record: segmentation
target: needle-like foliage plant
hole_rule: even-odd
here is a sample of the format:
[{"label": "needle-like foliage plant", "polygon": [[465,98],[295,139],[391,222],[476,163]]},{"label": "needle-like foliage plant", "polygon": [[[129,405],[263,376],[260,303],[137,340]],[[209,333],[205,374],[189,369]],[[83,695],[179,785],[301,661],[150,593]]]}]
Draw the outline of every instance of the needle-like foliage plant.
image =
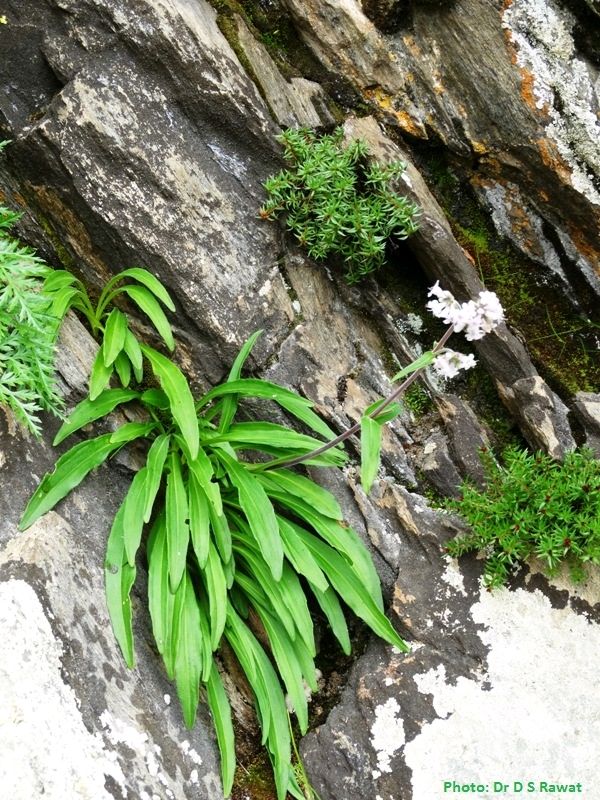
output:
[{"label": "needle-like foliage plant", "polygon": [[[124,445],[135,440],[147,441],[147,463],[135,476],[114,520],[108,540],[105,567],[106,596],[113,629],[128,666],[135,665],[130,594],[136,577],[136,562],[147,524],[150,532],[145,542],[148,571],[148,601],[156,643],[170,678],[174,680],[187,726],[194,725],[201,686],[205,689],[222,756],[222,776],[225,795],[231,792],[235,767],[234,736],[230,709],[214,655],[226,640],[238,659],[252,689],[263,738],[273,765],[278,798],[303,797],[293,768],[286,698],[294,709],[301,732],[308,730],[306,687],[316,692],[315,640],[309,602],[318,604],[344,652],[351,652],[344,604],[385,640],[403,650],[408,649],[385,616],[379,580],[366,547],[345,521],[335,498],[307,477],[280,466],[284,462],[305,457],[334,436],[312,409],[312,404],[292,391],[266,381],[241,377],[242,368],[259,333],[246,342],[225,381],[195,402],[185,376],[171,360],[149,346],[138,343],[157,380],[155,389],[98,388],[74,409],[55,437],[55,445],[126,403],[136,402],[145,411],[146,421],[124,423],[119,429],[80,442],[58,459],[54,471],[43,478],[25,510],[19,527],[24,530],[57,504],[93,470]],[[122,324],[111,324],[110,302],[118,290],[107,289],[94,312],[102,342],[98,370],[108,369],[124,351],[131,360]],[[252,397],[276,403],[312,433],[300,433],[276,423],[238,421],[238,401]],[[82,287],[56,274],[57,305],[76,298],[76,307],[91,314]],[[345,454],[333,446],[306,461],[312,465],[341,466]],[[114,279],[134,277],[169,306],[168,294],[139,272],[129,270]],[[162,317],[147,300],[139,304],[169,344]]]},{"label": "needle-like foliage plant", "polygon": [[39,413],[44,410],[60,414],[63,404],[56,387],[54,368],[55,346],[61,320],[52,312],[50,299],[42,292],[44,278],[50,270],[32,250],[20,244],[9,232],[21,215],[0,206],[0,404],[9,407],[19,421],[36,435],[40,433]]},{"label": "needle-like foliage plant", "polygon": [[380,267],[385,262],[386,244],[390,238],[404,239],[417,230],[418,207],[406,198],[391,191],[388,183],[404,171],[405,166],[399,162],[384,166],[367,162],[368,148],[360,139],[345,146],[343,130],[339,127],[332,134],[319,137],[315,132],[307,129],[288,129],[279,137],[284,147],[284,156],[290,167],[269,178],[265,184],[267,200],[260,213],[263,218],[276,218],[283,213],[286,225],[315,260],[321,261],[333,256],[342,259],[345,265],[347,282],[353,284]]},{"label": "needle-like foliage plant", "polygon": [[562,464],[541,453],[533,454],[514,447],[505,451],[502,465],[498,464],[490,452],[481,454],[486,471],[486,488],[482,490],[469,484],[462,486],[462,499],[449,502],[449,506],[459,512],[469,523],[471,531],[448,542],[448,553],[457,557],[471,551],[482,551],[485,555],[484,584],[491,588],[502,586],[515,571],[529,558],[536,557],[542,561],[550,575],[554,574],[564,562],[568,565],[573,580],[580,581],[585,577],[586,563],[600,564],[600,463],[590,450],[584,449],[568,452]]}]

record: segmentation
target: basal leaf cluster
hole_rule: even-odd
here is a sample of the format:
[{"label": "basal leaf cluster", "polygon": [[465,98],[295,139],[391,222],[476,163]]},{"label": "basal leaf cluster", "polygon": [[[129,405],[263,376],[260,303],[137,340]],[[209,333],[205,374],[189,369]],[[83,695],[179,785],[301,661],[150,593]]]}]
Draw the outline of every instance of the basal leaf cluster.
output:
[{"label": "basal leaf cluster", "polygon": [[463,486],[462,499],[448,504],[466,518],[472,531],[449,542],[448,552],[456,557],[470,551],[482,551],[486,556],[484,583],[491,588],[503,585],[521,563],[534,556],[543,561],[550,576],[564,563],[569,566],[573,580],[580,581],[585,575],[585,564],[600,564],[600,463],[588,449],[569,451],[562,464],[541,453],[533,454],[518,448],[510,448],[505,451],[502,467],[489,453],[484,455],[487,486],[485,492],[467,484]]},{"label": "basal leaf cluster", "polygon": [[386,166],[367,162],[367,147],[361,140],[344,145],[342,128],[331,134],[319,137],[309,129],[289,129],[279,137],[284,146],[284,156],[291,167],[266,180],[267,201],[261,210],[261,216],[271,219],[284,213],[285,223],[313,259],[321,261],[335,255],[344,261],[348,283],[354,283],[380,267],[385,261],[386,243],[392,235],[403,240],[417,229],[418,206],[389,189],[389,181],[403,172],[404,164],[397,163]]},{"label": "basal leaf cluster", "polygon": [[[407,648],[385,615],[379,579],[368,552],[357,534],[345,523],[336,498],[307,477],[282,466],[286,461],[311,454],[334,434],[313,410],[311,402],[277,384],[241,376],[242,368],[260,331],[249,338],[232,366],[228,380],[196,400],[183,373],[171,359],[146,344],[136,342],[156,381],[152,388],[131,388],[141,375],[127,346],[129,327],[125,313],[110,307],[115,295],[125,292],[149,317],[168,346],[172,335],[162,309],[137,289],[143,289],[170,309],[173,302],[160,284],[143,270],[128,270],[113,278],[94,309],[83,287],[59,271],[48,282],[56,306],[72,304],[92,321],[102,342],[91,377],[90,395],[74,409],[55,437],[55,445],[123,405],[136,402],[144,418],[75,444],[42,480],[24,512],[20,525],[24,530],[54,506],[118,449],[133,441],[146,441],[146,463],[136,474],[114,519],[108,540],[105,565],[106,598],[113,629],[128,666],[134,666],[131,593],[142,547],[148,568],[148,602],[155,640],[170,679],[174,680],[186,723],[193,726],[202,688],[211,710],[222,757],[222,778],[226,796],[231,791],[236,761],[232,716],[215,655],[224,641],[234,652],[252,690],[264,744],[272,762],[278,798],[303,797],[293,766],[288,706],[292,705],[302,733],[308,728],[307,691],[317,691],[316,648],[311,606],[319,607],[344,652],[350,653],[346,606],[365,621],[381,638],[403,650]],[[272,422],[239,420],[238,403],[245,398],[275,402],[310,433],[306,434]],[[339,447],[332,447],[306,461],[319,466],[341,466],[346,458]],[[131,361],[131,370],[118,369],[117,361],[122,354]],[[113,288],[126,277],[137,283]],[[109,388],[111,377],[122,386]]]}]

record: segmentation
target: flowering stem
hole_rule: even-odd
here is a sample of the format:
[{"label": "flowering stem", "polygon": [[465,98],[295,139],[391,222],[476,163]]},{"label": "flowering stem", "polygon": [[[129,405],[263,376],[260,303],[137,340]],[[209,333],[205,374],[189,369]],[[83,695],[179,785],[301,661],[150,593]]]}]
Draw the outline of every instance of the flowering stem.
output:
[{"label": "flowering stem", "polygon": [[[360,421],[341,433],[336,437],[318,448],[310,452],[276,464],[272,463],[273,467],[281,468],[294,466],[312,459],[318,456],[341,443],[360,430],[361,425]],[[369,416],[375,419],[409,387],[423,371],[426,367],[423,367],[408,376]],[[454,329],[453,325],[450,325],[442,337],[433,347],[432,353],[439,354],[444,348]]]}]

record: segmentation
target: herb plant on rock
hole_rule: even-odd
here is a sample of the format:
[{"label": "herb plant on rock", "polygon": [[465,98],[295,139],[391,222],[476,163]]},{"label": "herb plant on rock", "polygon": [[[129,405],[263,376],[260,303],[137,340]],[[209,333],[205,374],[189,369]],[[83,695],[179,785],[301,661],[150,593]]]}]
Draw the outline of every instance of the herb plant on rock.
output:
[{"label": "herb plant on rock", "polygon": [[[23,514],[20,526],[23,531],[53,507],[113,453],[131,441],[148,441],[146,464],[135,476],[114,520],[107,544],[105,575],[107,602],[113,629],[128,666],[135,665],[130,594],[136,577],[136,559],[147,523],[151,529],[145,547],[148,567],[148,600],[155,640],[169,676],[175,682],[187,726],[194,724],[201,685],[205,688],[222,756],[222,775],[225,794],[231,791],[235,767],[234,733],[228,701],[214,656],[224,639],[232,647],[252,689],[265,744],[273,765],[278,797],[303,797],[293,770],[286,693],[303,733],[308,727],[306,687],[316,692],[315,643],[309,596],[318,604],[345,653],[351,648],[342,602],[367,623],[382,638],[401,649],[408,649],[385,616],[379,580],[368,552],[357,534],[344,523],[341,510],[333,496],[308,478],[279,466],[281,462],[307,455],[334,434],[312,410],[312,404],[290,390],[262,380],[240,378],[242,367],[258,334],[243,346],[226,383],[214,388],[195,402],[185,376],[170,359],[143,343],[139,348],[155,374],[158,387],[137,391],[126,387],[104,389],[78,405],[57,433],[55,445],[124,404],[134,402],[143,407],[147,421],[125,423],[116,430],[79,443],[58,459],[54,471],[43,478]],[[313,433],[309,435],[269,422],[237,421],[238,400],[247,397],[273,401]],[[110,314],[104,327],[102,351],[116,357],[125,346],[123,336],[110,327]],[[307,460],[312,465],[341,466],[346,458],[337,447]],[[259,453],[265,460],[249,461]]]},{"label": "herb plant on rock", "polygon": [[54,365],[56,341],[62,317],[53,313],[51,300],[43,293],[43,282],[50,269],[30,248],[22,245],[8,233],[21,215],[0,206],[0,405],[9,406],[17,420],[36,435],[40,433],[39,413],[46,410],[59,415],[64,405],[56,387]]},{"label": "herb plant on rock", "polygon": [[315,132],[307,129],[288,129],[279,138],[284,146],[284,157],[291,167],[266,180],[267,201],[260,212],[263,218],[275,218],[283,214],[287,228],[292,231],[311,257],[319,262],[335,255],[344,261],[347,283],[355,283],[380,267],[385,261],[386,243],[392,236],[402,240],[417,230],[418,206],[390,190],[389,182],[404,171],[404,164],[397,163],[386,166],[367,162],[367,147],[360,139],[344,146],[342,129],[338,128],[332,134],[319,137]]},{"label": "herb plant on rock", "polygon": [[568,452],[562,464],[541,453],[532,454],[513,446],[505,451],[502,465],[498,464],[490,453],[483,454],[487,486],[483,491],[466,483],[462,489],[462,499],[450,502],[448,506],[459,512],[471,526],[471,532],[458,537],[448,543],[448,554],[457,557],[471,551],[482,551],[485,555],[484,584],[491,588],[500,587],[530,557],[541,559],[549,575],[554,575],[562,564],[567,564],[574,582],[585,578],[585,564],[600,564],[600,463],[589,449]]}]

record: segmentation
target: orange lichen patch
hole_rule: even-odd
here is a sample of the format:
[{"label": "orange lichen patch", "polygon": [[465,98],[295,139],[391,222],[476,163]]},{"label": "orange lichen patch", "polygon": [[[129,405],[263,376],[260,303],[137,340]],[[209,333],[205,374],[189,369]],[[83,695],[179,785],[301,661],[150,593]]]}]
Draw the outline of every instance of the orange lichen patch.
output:
[{"label": "orange lichen patch", "polygon": [[526,105],[537,115],[548,115],[549,111],[548,105],[545,102],[541,107],[537,105],[539,101],[535,94],[534,85],[535,79],[533,74],[524,68],[520,68],[521,82],[521,95]]},{"label": "orange lichen patch", "polygon": [[425,130],[421,123],[414,120],[408,112],[404,110],[397,110],[394,105],[394,97],[379,86],[374,88],[364,90],[363,94],[366,100],[372,104],[375,104],[381,111],[390,116],[393,120],[404,132],[416,137],[424,139],[428,138]]},{"label": "orange lichen patch", "polygon": [[543,163],[559,176],[562,181],[567,185],[572,186],[572,171],[560,154],[555,144],[549,138],[542,138],[536,141]]},{"label": "orange lichen patch", "polygon": [[486,145],[483,143],[475,140],[471,140],[471,146],[474,152],[481,155],[487,154],[488,150]]},{"label": "orange lichen patch", "polygon": [[[581,254],[590,264],[596,273],[600,276],[600,254],[595,246],[589,242],[588,234],[572,224],[568,226],[568,233],[577,249]],[[600,218],[600,211],[596,214]],[[594,234],[597,232],[594,229]]]},{"label": "orange lichen patch", "polygon": [[62,201],[57,194],[51,191],[48,187],[40,185],[30,185],[26,187],[31,191],[41,212],[45,215],[53,228],[55,227],[62,241],[68,243],[72,250],[79,258],[92,266],[99,277],[107,280],[111,277],[111,273],[104,262],[94,253],[92,243],[88,233],[80,219]]}]

